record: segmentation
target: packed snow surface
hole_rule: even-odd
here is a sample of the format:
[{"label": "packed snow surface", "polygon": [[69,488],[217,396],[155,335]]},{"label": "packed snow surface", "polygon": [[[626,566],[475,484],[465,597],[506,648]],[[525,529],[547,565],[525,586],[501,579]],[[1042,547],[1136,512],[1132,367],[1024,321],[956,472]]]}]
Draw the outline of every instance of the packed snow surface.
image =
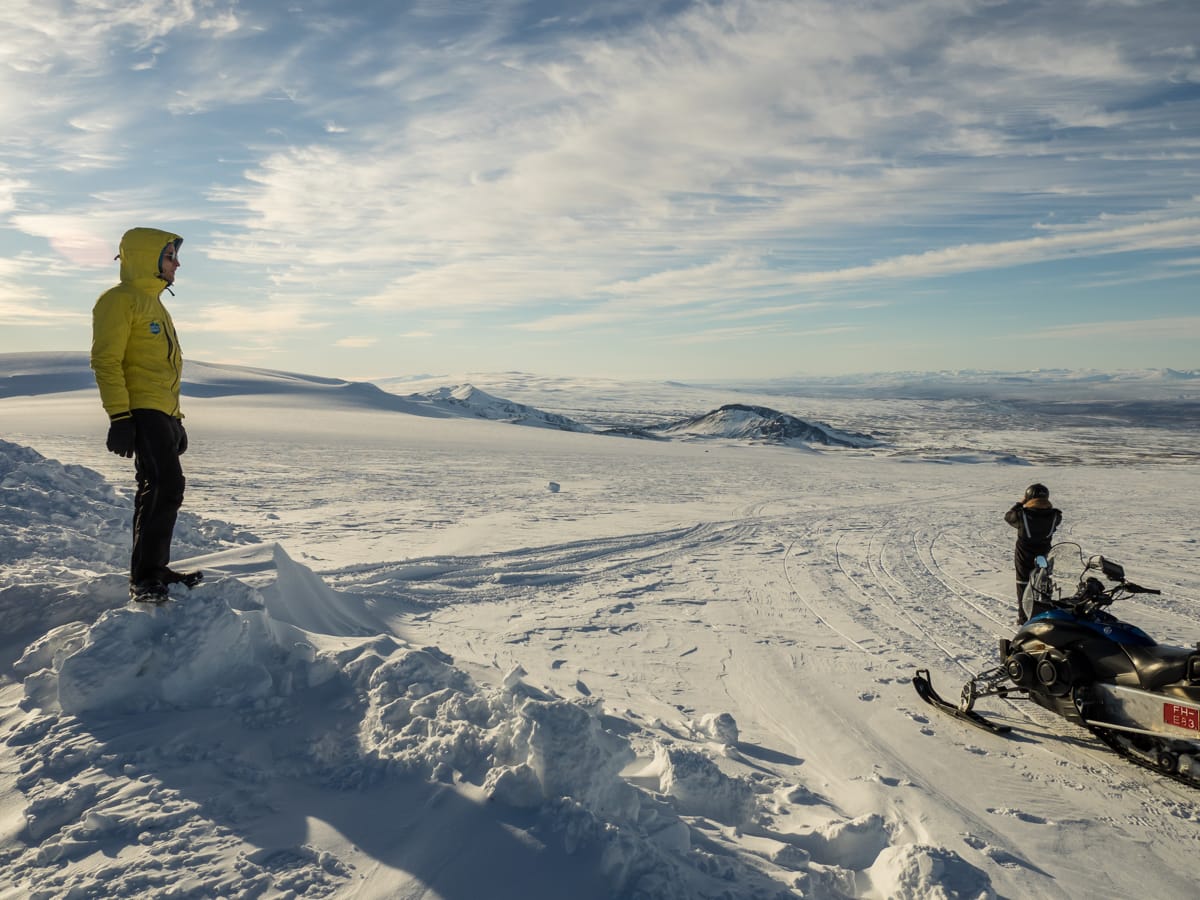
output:
[{"label": "packed snow surface", "polygon": [[[93,389],[62,380],[78,359],[0,359],[8,390],[0,408],[0,792],[0,897],[684,898],[923,898],[1191,896],[1200,831],[1200,795],[1115,757],[1082,731],[1033,706],[993,701],[983,710],[1014,729],[1008,738],[973,730],[921,703],[909,683],[914,668],[927,666],[944,694],[995,660],[996,640],[1013,632],[1012,532],[1000,516],[1030,481],[1044,481],[1066,514],[1064,536],[1122,562],[1133,579],[1164,590],[1118,611],[1167,644],[1200,640],[1195,426],[1074,422],[1044,428],[993,402],[772,399],[851,433],[887,433],[886,445],[808,453],[734,439],[646,442],[439,412],[433,400],[347,391],[339,381],[216,366],[186,399],[189,493],[176,537],[176,564],[205,571],[205,583],[156,609],[125,598],[131,466],[103,451],[104,418]],[[737,397],[693,387],[547,384],[509,374],[492,378],[488,392],[595,424],[700,417]]]}]

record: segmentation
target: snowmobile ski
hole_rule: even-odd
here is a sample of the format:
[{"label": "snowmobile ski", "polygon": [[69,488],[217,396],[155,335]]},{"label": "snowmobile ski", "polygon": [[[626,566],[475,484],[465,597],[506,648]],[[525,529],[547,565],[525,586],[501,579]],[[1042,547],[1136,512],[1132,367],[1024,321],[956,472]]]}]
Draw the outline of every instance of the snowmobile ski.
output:
[{"label": "snowmobile ski", "polygon": [[972,710],[963,709],[940,696],[932,685],[929,670],[920,668],[912,678],[913,685],[921,699],[943,712],[969,724],[994,734],[1005,734],[1012,730],[1010,726],[995,722]]}]

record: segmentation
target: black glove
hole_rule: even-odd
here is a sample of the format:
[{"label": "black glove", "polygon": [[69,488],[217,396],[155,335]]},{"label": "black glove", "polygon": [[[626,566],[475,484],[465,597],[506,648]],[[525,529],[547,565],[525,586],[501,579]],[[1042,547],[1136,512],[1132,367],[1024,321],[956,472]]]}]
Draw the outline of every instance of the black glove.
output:
[{"label": "black glove", "polygon": [[177,447],[177,453],[181,456],[187,451],[188,445],[188,439],[186,431],[181,422],[179,426],[180,435]]},{"label": "black glove", "polygon": [[127,415],[118,419],[111,420],[106,442],[107,449],[121,457],[130,458],[134,457],[136,428],[132,416]]}]

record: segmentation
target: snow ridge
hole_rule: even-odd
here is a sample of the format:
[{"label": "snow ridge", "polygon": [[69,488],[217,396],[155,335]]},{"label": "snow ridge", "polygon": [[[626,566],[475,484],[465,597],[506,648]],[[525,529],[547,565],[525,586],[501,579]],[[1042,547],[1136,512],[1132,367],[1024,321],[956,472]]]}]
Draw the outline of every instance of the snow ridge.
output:
[{"label": "snow ridge", "polygon": [[444,387],[412,395],[412,399],[422,399],[460,414],[464,412],[477,417],[522,425],[550,428],[567,431],[591,433],[593,429],[562,415],[546,412],[527,405],[496,397],[468,383],[451,387]]}]

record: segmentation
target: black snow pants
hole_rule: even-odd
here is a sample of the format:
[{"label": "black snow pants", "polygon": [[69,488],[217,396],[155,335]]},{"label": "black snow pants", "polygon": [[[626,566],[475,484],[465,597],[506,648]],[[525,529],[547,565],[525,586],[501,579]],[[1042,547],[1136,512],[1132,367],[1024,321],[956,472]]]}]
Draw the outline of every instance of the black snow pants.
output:
[{"label": "black snow pants", "polygon": [[1022,606],[1022,600],[1025,589],[1035,565],[1035,561],[1038,556],[1047,554],[1051,547],[1051,543],[1030,543],[1018,540],[1015,547],[1014,560],[1016,579],[1017,613],[1018,622],[1022,624],[1026,621],[1026,616]]},{"label": "black snow pants", "polygon": [[134,507],[133,530],[130,576],[131,584],[166,580],[172,539],[178,512],[182,504],[185,490],[185,479],[181,468],[179,451],[183,436],[183,426],[179,419],[157,410],[135,409],[132,413],[135,424],[135,468],[137,484]]}]

